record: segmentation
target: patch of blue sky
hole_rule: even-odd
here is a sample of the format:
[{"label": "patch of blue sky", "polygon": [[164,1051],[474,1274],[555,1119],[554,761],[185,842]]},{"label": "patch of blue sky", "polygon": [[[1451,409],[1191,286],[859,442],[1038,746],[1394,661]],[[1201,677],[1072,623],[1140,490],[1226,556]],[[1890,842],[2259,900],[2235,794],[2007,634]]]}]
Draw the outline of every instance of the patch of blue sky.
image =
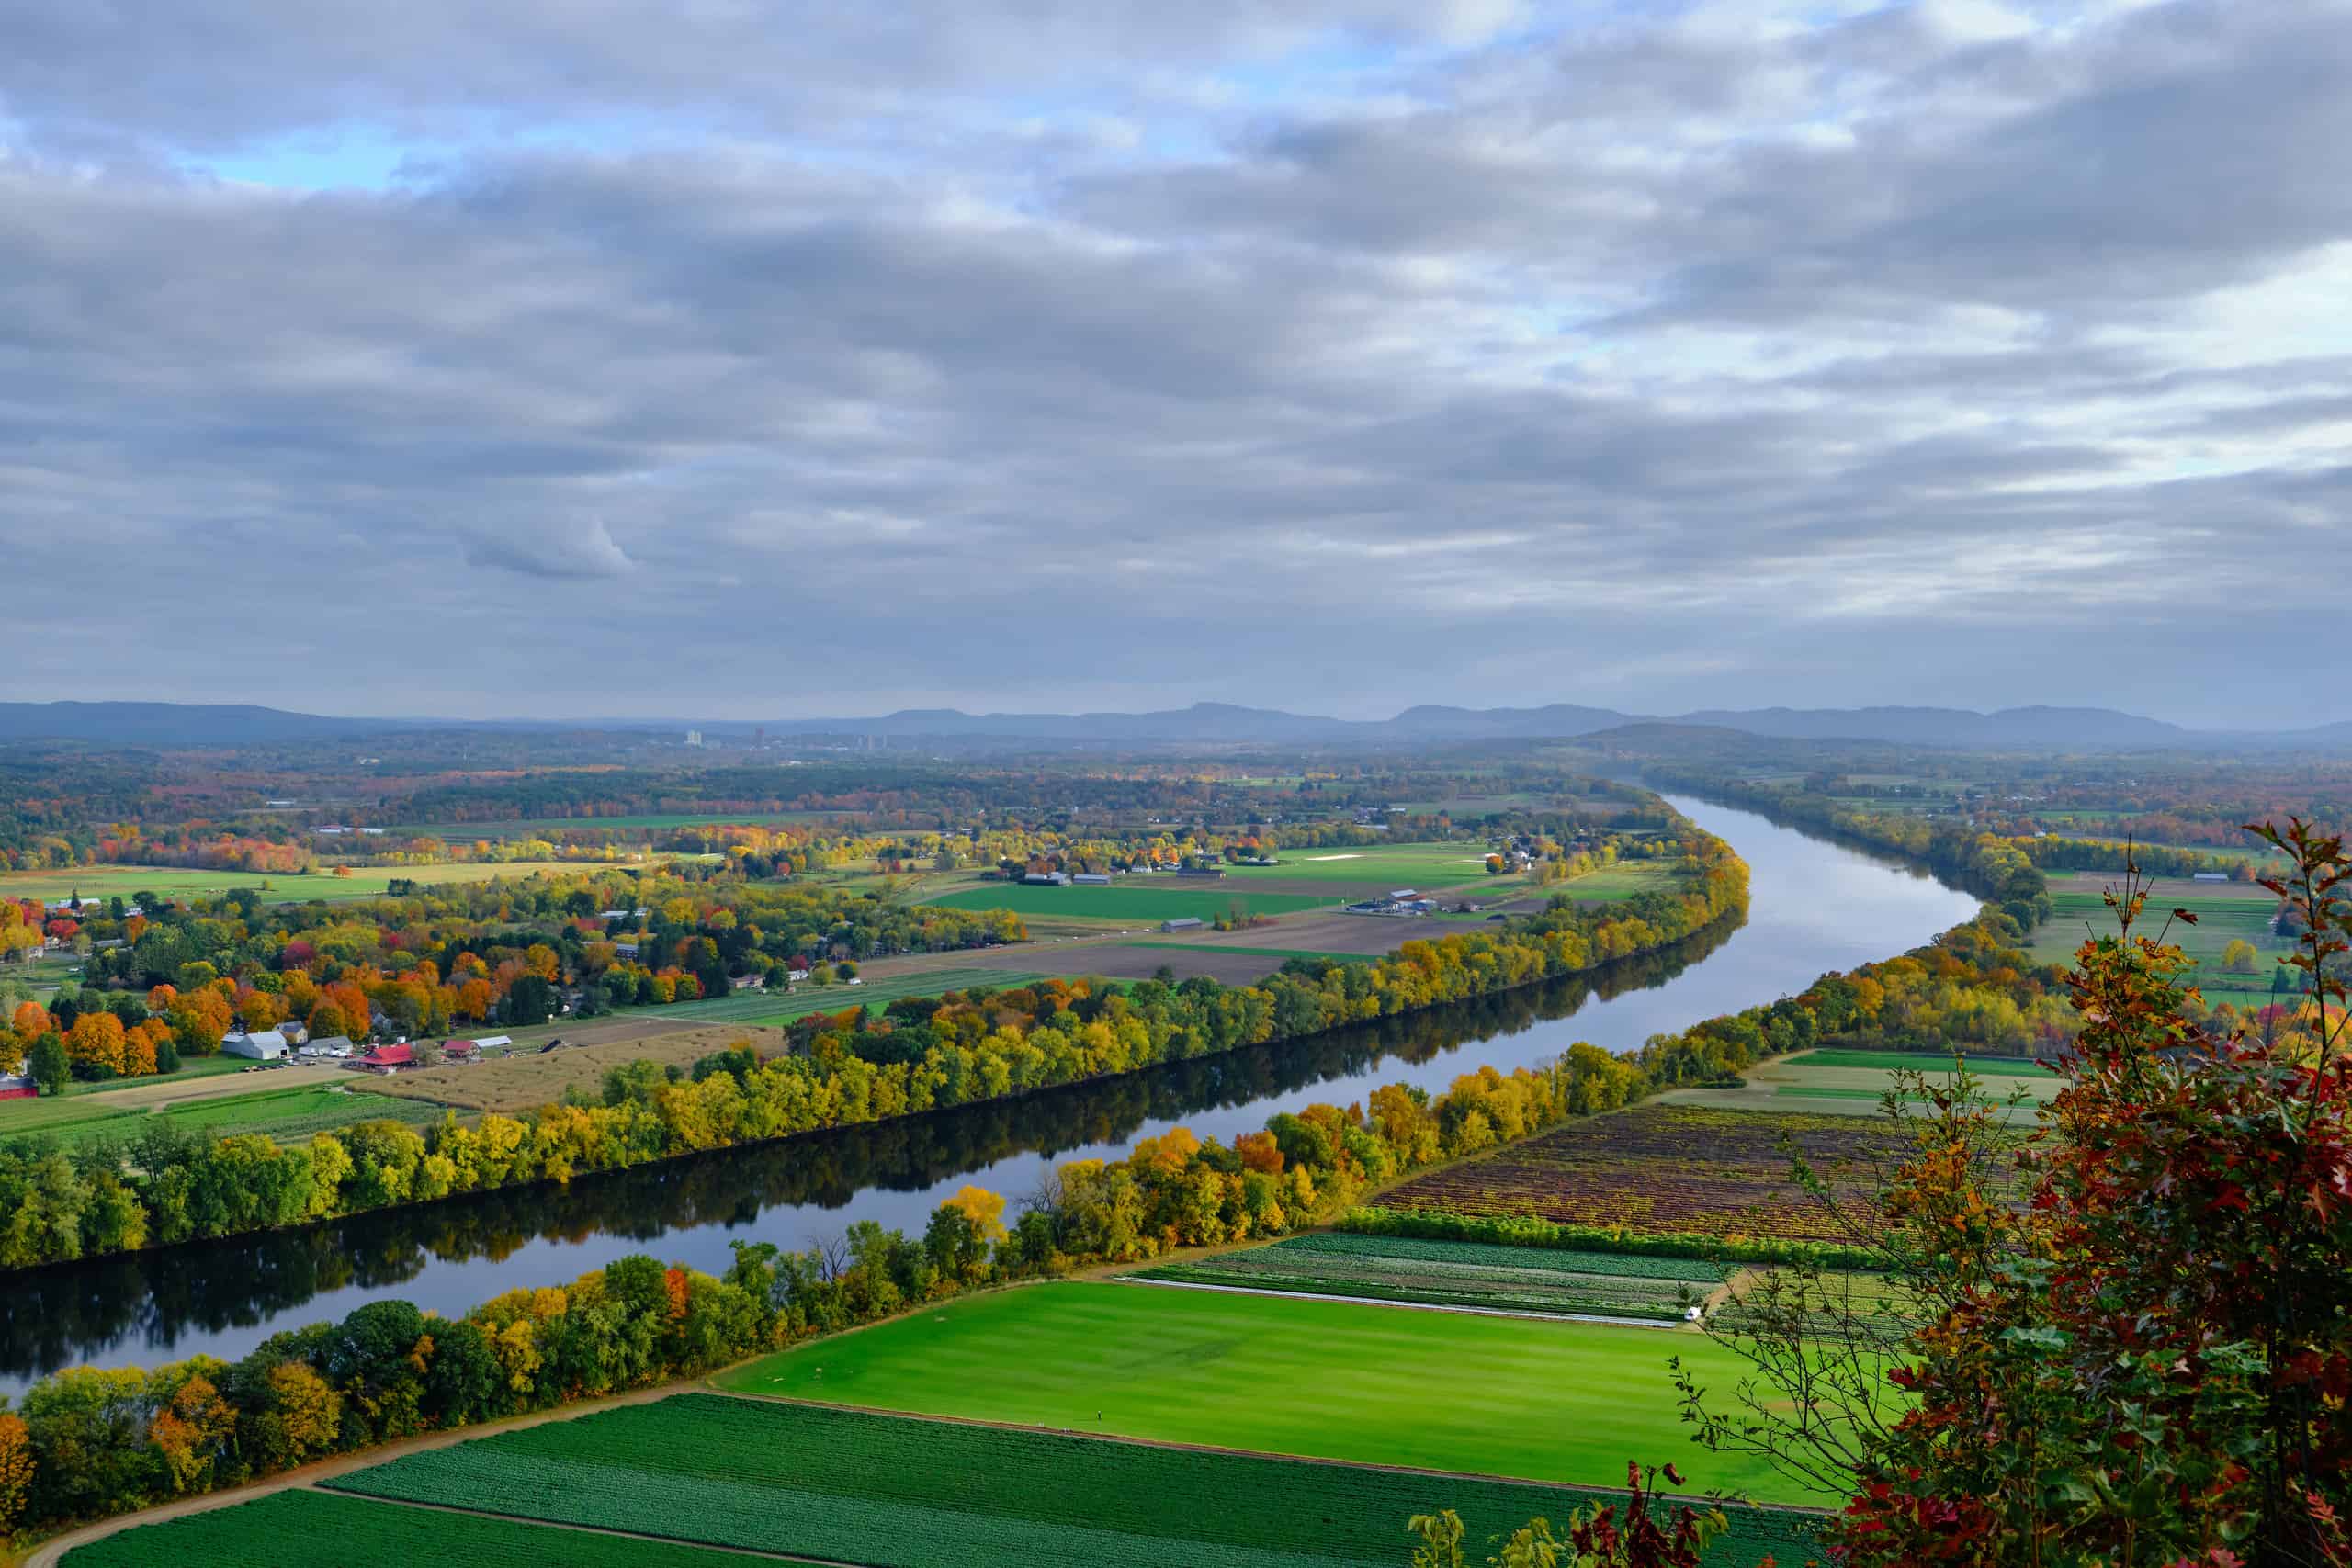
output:
[{"label": "patch of blue sky", "polygon": [[349,122],[279,136],[238,151],[187,155],[182,164],[224,180],[288,190],[384,190],[427,180],[471,156],[517,151],[570,151],[609,155],[675,142],[694,135],[695,128],[673,118],[608,117],[517,125],[491,123],[450,135],[411,136],[363,122]]}]

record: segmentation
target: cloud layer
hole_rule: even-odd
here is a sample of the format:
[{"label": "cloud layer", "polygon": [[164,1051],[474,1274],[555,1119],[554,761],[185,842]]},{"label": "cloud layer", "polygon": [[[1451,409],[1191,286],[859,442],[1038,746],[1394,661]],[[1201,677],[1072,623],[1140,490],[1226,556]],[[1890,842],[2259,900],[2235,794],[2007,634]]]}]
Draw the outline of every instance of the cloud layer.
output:
[{"label": "cloud layer", "polygon": [[36,0],[0,61],[0,534],[17,567],[18,666],[56,694],[246,697],[336,711],[799,714],[910,704],[1111,706],[1211,697],[1378,714],[1412,703],[2109,702],[2216,724],[2341,717],[2298,649],[2352,531],[2352,200],[2334,152],[2352,143],[2352,6],[2339,3],[1544,8],[1493,5],[790,6],[518,4],[352,12],[262,0],[98,7]]}]

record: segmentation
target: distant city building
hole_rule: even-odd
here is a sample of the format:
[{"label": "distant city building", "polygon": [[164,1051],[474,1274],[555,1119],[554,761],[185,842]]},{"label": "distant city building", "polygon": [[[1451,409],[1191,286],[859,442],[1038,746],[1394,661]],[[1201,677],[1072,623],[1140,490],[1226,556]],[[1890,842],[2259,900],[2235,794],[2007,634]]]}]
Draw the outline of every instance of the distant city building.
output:
[{"label": "distant city building", "polygon": [[689,747],[700,748],[704,743],[702,732],[697,729],[690,729],[685,732],[684,744]]}]

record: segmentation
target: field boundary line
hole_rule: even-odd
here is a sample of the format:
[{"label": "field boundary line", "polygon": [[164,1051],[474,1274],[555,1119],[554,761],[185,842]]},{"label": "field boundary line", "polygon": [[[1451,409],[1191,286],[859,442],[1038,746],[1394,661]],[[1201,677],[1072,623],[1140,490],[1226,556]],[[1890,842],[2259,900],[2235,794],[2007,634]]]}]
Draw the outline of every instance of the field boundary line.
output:
[{"label": "field boundary line", "polygon": [[577,1523],[407,1498],[384,1497],[375,1494],[344,1490],[338,1487],[311,1485],[301,1488],[373,1504],[524,1524],[534,1527],[695,1549],[746,1557],[753,1560],[817,1565],[820,1568],[866,1568],[861,1564],[837,1560],[711,1542],[689,1538]]},{"label": "field boundary line", "polygon": [[[1613,1497],[1631,1497],[1626,1487],[1434,1468],[1136,1437],[1125,1434],[803,1398],[714,1386],[700,1390],[719,1397],[944,1425],[1072,1438],[1076,1440],[1117,1443],[1142,1448],[1457,1481],[1464,1481]],[[1756,1510],[1826,1518],[1831,1508],[1652,1491],[1652,1498],[1704,1508],[1722,1505]]]},{"label": "field boundary line", "polygon": [[1176,1280],[1129,1275],[1114,1277],[1117,1283],[1381,1307],[1419,1311],[1675,1331],[1689,1326],[1684,1320],[1623,1317],[1595,1314],[1547,1313],[1519,1309],[1492,1308],[1447,1303],[1422,1303],[1318,1292],[1294,1292],[1200,1281]]}]

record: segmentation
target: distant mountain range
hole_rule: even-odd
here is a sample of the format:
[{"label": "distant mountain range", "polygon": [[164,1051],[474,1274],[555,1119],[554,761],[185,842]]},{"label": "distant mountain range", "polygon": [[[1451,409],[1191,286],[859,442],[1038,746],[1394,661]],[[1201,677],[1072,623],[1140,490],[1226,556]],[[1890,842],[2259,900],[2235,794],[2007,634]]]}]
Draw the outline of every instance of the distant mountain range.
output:
[{"label": "distant mountain range", "polygon": [[565,721],[335,717],[258,706],[116,702],[0,703],[0,740],[56,739],[146,746],[236,745],[349,739],[425,730],[679,732],[691,726],[712,737],[742,738],[760,728],[769,736],[1016,742],[1074,746],[1183,742],[1227,744],[1413,745],[1445,741],[1581,737],[1631,726],[1706,727],[1785,739],[1846,739],[1962,747],[2085,748],[2109,750],[2352,745],[2352,720],[2290,732],[2203,731],[2110,709],[2029,706],[1985,713],[1952,708],[1893,706],[1834,709],[1703,710],[1668,716],[1560,704],[1523,708],[1411,707],[1385,720],[1352,720],[1216,703],[1148,713],[968,714],[954,709],[904,710],[878,716],[789,719],[766,722],[582,718]]}]

